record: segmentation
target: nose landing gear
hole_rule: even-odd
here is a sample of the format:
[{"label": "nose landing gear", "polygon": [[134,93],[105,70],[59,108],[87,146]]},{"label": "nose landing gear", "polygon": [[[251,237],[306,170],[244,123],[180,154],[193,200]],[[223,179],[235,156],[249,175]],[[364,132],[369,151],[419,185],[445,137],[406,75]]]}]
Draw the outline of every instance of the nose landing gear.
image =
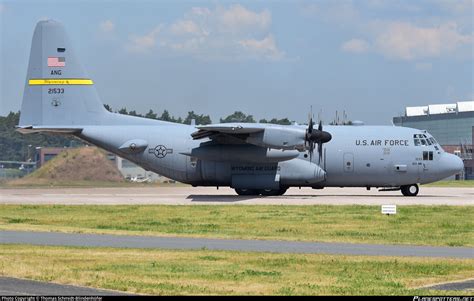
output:
[{"label": "nose landing gear", "polygon": [[419,190],[419,188],[417,184],[413,184],[409,185],[404,185],[400,187],[401,191],[404,196],[415,196],[418,194]]}]

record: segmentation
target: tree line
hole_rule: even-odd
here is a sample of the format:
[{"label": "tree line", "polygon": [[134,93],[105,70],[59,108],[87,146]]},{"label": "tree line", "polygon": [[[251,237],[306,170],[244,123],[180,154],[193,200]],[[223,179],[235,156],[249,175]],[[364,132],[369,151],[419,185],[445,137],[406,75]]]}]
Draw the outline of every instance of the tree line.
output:
[{"label": "tree line", "polygon": [[[212,124],[211,116],[202,114],[198,115],[193,111],[189,111],[187,117],[183,119],[180,117],[176,118],[173,116],[165,109],[161,115],[159,115],[151,109],[145,114],[141,114],[136,112],[135,110],[129,111],[125,108],[120,108],[116,113],[147,118],[177,123],[190,124],[193,119],[195,120],[195,124],[200,125]],[[240,111],[236,111],[224,118],[220,118],[220,123],[244,122],[245,123],[255,123],[257,122],[254,118],[253,115],[247,115]],[[261,123],[270,123],[274,124],[289,125],[293,123],[287,118],[277,119],[278,118],[273,118],[269,120],[265,119],[260,119],[258,122]],[[105,104],[104,106],[109,112],[114,112],[110,105]]]}]

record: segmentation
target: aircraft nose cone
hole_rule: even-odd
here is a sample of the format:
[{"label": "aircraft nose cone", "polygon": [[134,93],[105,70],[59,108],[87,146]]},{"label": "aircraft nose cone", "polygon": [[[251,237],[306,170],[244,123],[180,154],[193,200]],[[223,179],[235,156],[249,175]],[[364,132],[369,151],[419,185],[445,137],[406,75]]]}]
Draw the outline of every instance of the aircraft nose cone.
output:
[{"label": "aircraft nose cone", "polygon": [[453,165],[455,169],[456,171],[457,169],[457,173],[462,172],[464,169],[464,164],[461,158],[455,155],[452,156],[456,157],[453,159]]},{"label": "aircraft nose cone", "polygon": [[445,153],[444,155],[446,156],[444,162],[444,169],[451,175],[457,174],[461,172],[464,168],[464,165],[462,159],[456,155],[450,154]]}]

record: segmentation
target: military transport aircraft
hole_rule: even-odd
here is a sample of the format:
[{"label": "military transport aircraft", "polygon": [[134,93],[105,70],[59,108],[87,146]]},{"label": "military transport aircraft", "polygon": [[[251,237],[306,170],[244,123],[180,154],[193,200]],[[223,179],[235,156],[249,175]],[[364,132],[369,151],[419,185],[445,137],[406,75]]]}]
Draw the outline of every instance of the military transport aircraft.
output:
[{"label": "military transport aircraft", "polygon": [[400,190],[406,196],[416,196],[419,190],[418,183],[427,183],[439,180],[460,172],[463,168],[463,162],[459,157],[445,152],[428,132],[416,129],[390,126],[325,126],[323,131],[322,122],[315,128],[311,117],[307,126],[240,123],[201,125],[186,125],[111,113],[105,109],[96,92],[93,80],[87,77],[61,24],[55,21],[39,21],[34,32],[18,130],[23,133],[46,132],[74,135],[88,142],[129,160],[144,168],[178,181],[196,186],[230,186],[240,195],[283,195],[289,187],[311,187],[317,189],[328,187],[376,187],[388,190]]}]

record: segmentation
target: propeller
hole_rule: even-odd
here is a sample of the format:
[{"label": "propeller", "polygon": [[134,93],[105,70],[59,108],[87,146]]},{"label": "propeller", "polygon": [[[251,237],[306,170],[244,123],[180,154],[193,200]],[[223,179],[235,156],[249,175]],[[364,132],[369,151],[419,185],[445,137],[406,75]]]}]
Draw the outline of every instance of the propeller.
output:
[{"label": "propeller", "polygon": [[307,128],[305,139],[305,143],[309,150],[310,158],[310,162],[312,162],[312,157],[315,146],[315,144],[318,144],[318,148],[319,158],[318,164],[320,164],[322,155],[322,144],[329,142],[332,138],[331,134],[323,130],[322,123],[320,120],[317,130],[313,128],[313,123],[312,116],[310,116],[309,121],[308,130]]}]

